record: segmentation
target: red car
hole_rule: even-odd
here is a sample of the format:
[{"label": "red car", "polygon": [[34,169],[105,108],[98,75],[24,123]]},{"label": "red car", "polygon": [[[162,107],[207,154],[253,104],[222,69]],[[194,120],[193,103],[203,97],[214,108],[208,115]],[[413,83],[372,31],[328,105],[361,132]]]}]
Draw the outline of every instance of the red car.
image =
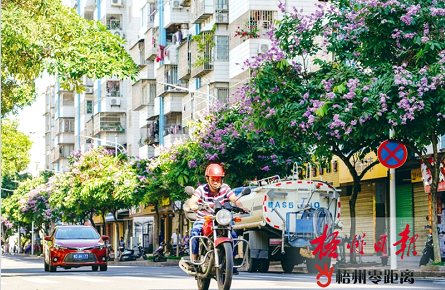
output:
[{"label": "red car", "polygon": [[47,241],[44,254],[44,271],[55,272],[58,266],[67,269],[85,266],[91,266],[93,271],[97,271],[100,267],[100,271],[107,271],[107,248],[103,240],[108,240],[108,236],[100,236],[94,227],[88,226],[79,226],[71,225],[67,226],[57,226],[54,230],[51,236],[46,236],[45,239]]}]

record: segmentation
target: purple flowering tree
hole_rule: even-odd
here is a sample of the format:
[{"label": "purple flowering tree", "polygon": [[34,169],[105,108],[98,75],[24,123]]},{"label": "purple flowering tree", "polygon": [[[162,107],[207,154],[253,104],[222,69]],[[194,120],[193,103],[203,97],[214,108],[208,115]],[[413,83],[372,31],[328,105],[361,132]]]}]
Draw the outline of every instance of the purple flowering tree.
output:
[{"label": "purple flowering tree", "polygon": [[[355,2],[341,1],[338,7],[343,13],[331,18],[343,24],[348,20],[347,25],[337,25],[337,30],[333,31],[332,37],[341,39],[340,45],[348,48],[348,54],[343,54],[343,61],[351,60],[360,67],[367,70],[373,81],[368,90],[375,92],[368,98],[375,108],[369,117],[383,121],[379,131],[389,126],[394,130],[393,140],[403,143],[420,158],[431,174],[431,179],[423,181],[430,186],[431,200],[432,224],[433,230],[437,225],[437,210],[436,203],[440,171],[445,155],[438,151],[441,136],[445,134],[445,82],[445,44],[445,2],[433,0],[421,1],[365,1]],[[440,262],[439,240],[437,231],[433,231],[434,257],[435,262]]]},{"label": "purple flowering tree", "polygon": [[[431,194],[435,201],[439,174],[439,166],[444,157],[436,151],[440,136],[444,134],[445,100],[443,89],[443,82],[445,55],[444,39],[445,19],[445,4],[441,1],[395,1],[362,0],[354,1],[339,0],[327,5],[318,5],[314,13],[308,14],[294,8],[288,11],[282,2],[279,7],[285,14],[284,19],[268,33],[272,42],[270,50],[266,53],[248,60],[243,64],[252,70],[252,81],[238,92],[238,98],[251,113],[257,129],[264,129],[271,136],[288,136],[287,142],[312,144],[314,154],[322,162],[336,155],[345,163],[354,180],[353,193],[350,200],[351,226],[350,236],[355,236],[355,203],[360,189],[360,180],[378,161],[369,164],[359,174],[355,168],[355,162],[363,160],[366,154],[377,149],[381,142],[389,138],[389,129],[395,130],[394,140],[404,143],[421,158],[432,173]],[[433,163],[428,162],[425,156],[427,145],[433,145]],[[436,206],[432,205],[433,229],[436,225]],[[434,230],[434,244],[438,245],[437,234]],[[351,257],[351,262],[355,262],[355,252]],[[440,257],[437,246],[435,258]]]}]

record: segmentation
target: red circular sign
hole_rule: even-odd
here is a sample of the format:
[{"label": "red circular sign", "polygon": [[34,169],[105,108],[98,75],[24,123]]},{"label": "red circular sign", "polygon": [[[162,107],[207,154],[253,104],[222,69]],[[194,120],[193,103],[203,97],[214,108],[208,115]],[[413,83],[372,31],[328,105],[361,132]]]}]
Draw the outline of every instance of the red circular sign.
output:
[{"label": "red circular sign", "polygon": [[387,140],[380,145],[378,149],[378,158],[382,165],[389,168],[397,168],[403,165],[407,158],[407,150],[405,145],[395,142],[391,142]]}]

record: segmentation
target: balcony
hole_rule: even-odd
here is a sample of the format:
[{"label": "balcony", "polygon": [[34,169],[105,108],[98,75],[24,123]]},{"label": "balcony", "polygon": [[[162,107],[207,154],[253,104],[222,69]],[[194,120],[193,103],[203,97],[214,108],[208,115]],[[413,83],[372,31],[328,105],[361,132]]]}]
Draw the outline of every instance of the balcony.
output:
[{"label": "balcony", "polygon": [[215,4],[215,8],[214,15],[215,23],[220,24],[228,24],[229,22],[229,12],[228,5],[226,4]]},{"label": "balcony", "polygon": [[57,145],[52,149],[51,154],[51,162],[55,162],[61,159],[65,158],[69,158],[72,151],[74,151],[74,145],[61,145],[59,146]]},{"label": "balcony", "polygon": [[159,40],[158,36],[159,38],[158,28],[150,28],[145,34],[145,47],[146,45],[145,54],[145,59],[148,60],[155,60],[156,58],[158,48]]},{"label": "balcony", "polygon": [[155,152],[155,147],[154,149],[153,145],[144,145],[141,147],[139,147],[139,154],[138,156],[142,159],[147,159],[154,156]]},{"label": "balcony", "polygon": [[157,96],[161,96],[167,93],[181,93],[181,95],[188,92],[171,86],[165,85],[160,84],[160,82],[182,87],[187,87],[184,82],[178,80],[177,65],[162,65],[157,71],[157,76],[156,83],[157,81],[156,92]]},{"label": "balcony", "polygon": [[191,9],[190,14],[190,19],[192,23],[201,23],[205,21],[205,19],[212,15],[214,12],[214,0],[197,0],[192,2],[190,9]]},{"label": "balcony", "polygon": [[185,80],[190,79],[191,69],[192,65],[191,64],[191,62],[190,41],[185,41],[179,46],[178,51],[178,79],[181,80]]},{"label": "balcony", "polygon": [[133,87],[132,91],[133,91],[132,99],[133,111],[137,111],[141,110],[144,106],[154,105],[154,99],[156,96],[156,85],[154,80],[148,81],[150,80],[139,80]]},{"label": "balcony", "polygon": [[92,118],[86,122],[86,126],[85,135],[90,137],[94,137],[94,119]]},{"label": "balcony", "polygon": [[189,21],[189,8],[178,5],[180,2],[176,0],[164,0],[165,5],[164,6],[164,20],[163,24],[166,29],[173,25],[180,23],[188,23]]},{"label": "balcony", "polygon": [[120,36],[120,37],[125,39],[125,36],[123,26],[122,15],[118,14],[107,14],[106,21],[105,25],[112,35]]},{"label": "balcony", "polygon": [[142,69],[145,65],[146,67],[147,62],[145,58],[145,49],[144,40],[140,40],[138,43],[133,46],[130,50],[130,54],[134,62],[135,62],[139,69]]},{"label": "balcony", "polygon": [[163,60],[164,61],[164,65],[177,65],[178,63],[178,49],[179,45],[175,44],[170,44],[172,45],[167,46],[166,51],[167,49],[166,54]]},{"label": "balcony", "polygon": [[125,110],[126,100],[125,98],[117,97],[102,97],[99,101],[95,100],[94,110],[94,114],[99,112],[99,102],[100,104],[100,111],[103,112],[124,112]]},{"label": "balcony", "polygon": [[189,137],[188,134],[169,134],[165,136],[164,137],[164,146],[167,147],[171,147],[174,143],[175,141],[179,140],[183,140],[188,138]]},{"label": "balcony", "polygon": [[[167,115],[171,113],[181,113],[182,111],[182,95],[177,96],[175,95],[169,95],[164,97],[164,114]],[[178,121],[174,123],[176,124],[180,124],[180,122]]]},{"label": "balcony", "polygon": [[192,50],[191,59],[192,66],[191,71],[191,77],[198,78],[206,74],[213,69],[212,57],[211,52],[212,51],[211,46],[211,40],[206,38],[210,34],[204,33],[201,34],[204,41],[204,46],[200,45],[195,40],[191,42],[191,52]]},{"label": "balcony", "polygon": [[125,130],[125,113],[99,113],[94,116],[94,135],[101,134],[99,133],[106,132],[124,132]]}]

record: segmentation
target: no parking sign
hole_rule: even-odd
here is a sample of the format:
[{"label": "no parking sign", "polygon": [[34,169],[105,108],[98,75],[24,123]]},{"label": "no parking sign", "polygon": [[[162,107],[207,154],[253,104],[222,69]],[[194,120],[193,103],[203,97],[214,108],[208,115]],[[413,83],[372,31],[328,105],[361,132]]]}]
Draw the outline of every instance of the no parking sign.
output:
[{"label": "no parking sign", "polygon": [[387,140],[380,145],[378,149],[378,158],[382,165],[389,168],[397,168],[403,165],[407,158],[407,150],[405,145],[395,142],[391,142]]}]

